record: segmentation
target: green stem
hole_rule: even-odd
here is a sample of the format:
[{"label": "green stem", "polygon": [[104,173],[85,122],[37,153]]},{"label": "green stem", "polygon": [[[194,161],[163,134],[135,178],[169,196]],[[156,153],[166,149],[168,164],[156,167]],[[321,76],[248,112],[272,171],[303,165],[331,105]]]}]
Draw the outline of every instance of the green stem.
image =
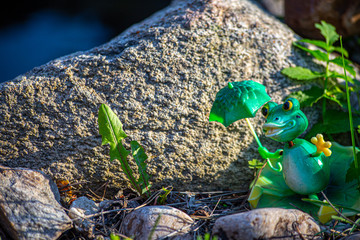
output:
[{"label": "green stem", "polygon": [[250,129],[250,131],[254,137],[259,147],[262,147],[262,145],[252,125],[248,118],[245,118],[246,121]]},{"label": "green stem", "polygon": [[[330,55],[328,51],[327,52],[327,56],[326,69],[325,73],[324,90],[323,95],[325,95],[327,90],[328,77],[329,73],[329,59]],[[326,107],[326,102],[327,100],[324,96],[323,100],[322,113],[323,123],[325,119]]]},{"label": "green stem", "polygon": [[[355,144],[355,136],[353,124],[352,115],[351,104],[350,100],[350,96],[347,78],[347,74],[346,73],[344,60],[343,51],[341,51],[342,53],[342,57],[344,73],[345,77],[346,90],[347,100],[347,104],[349,113],[349,117],[351,136],[352,143],[354,158],[354,163],[356,171],[357,174],[358,172],[358,164]],[[341,49],[343,49],[342,42],[342,36],[340,36],[340,39]],[[358,175],[357,177],[358,185],[360,185],[360,180]]]},{"label": "green stem", "polygon": [[[250,131],[254,137],[259,147],[263,147],[253,127],[251,123],[248,118],[245,118],[246,121],[250,129]],[[268,164],[271,169],[275,171],[280,172],[282,171],[282,167],[280,163],[279,162],[277,163],[279,168],[277,169],[274,167],[273,166],[270,160],[270,159],[266,158],[268,159],[266,159]]]}]

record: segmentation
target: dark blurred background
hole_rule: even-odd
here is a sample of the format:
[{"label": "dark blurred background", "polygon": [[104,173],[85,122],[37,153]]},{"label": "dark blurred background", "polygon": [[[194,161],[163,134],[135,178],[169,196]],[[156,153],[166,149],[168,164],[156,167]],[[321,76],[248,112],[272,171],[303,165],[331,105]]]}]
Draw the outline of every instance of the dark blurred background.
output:
[{"label": "dark blurred background", "polygon": [[37,66],[38,66],[58,57],[78,51],[86,50],[106,42],[120,33],[133,24],[138,22],[170,4],[171,0],[54,0],[50,1],[42,0],[33,0],[31,1],[9,1],[0,8],[0,83],[9,80]]},{"label": "dark blurred background", "polygon": [[[107,42],[133,24],[138,22],[170,4],[171,0],[62,0],[34,0],[32,1],[7,1],[0,9],[0,82],[10,80],[18,75],[58,57],[78,51],[86,50]],[[351,60],[360,64],[360,0],[255,0],[272,14],[289,25],[300,36],[310,38],[320,38],[319,31],[314,27],[314,23],[324,20],[336,26],[338,32],[345,37],[345,48],[349,51]]]}]

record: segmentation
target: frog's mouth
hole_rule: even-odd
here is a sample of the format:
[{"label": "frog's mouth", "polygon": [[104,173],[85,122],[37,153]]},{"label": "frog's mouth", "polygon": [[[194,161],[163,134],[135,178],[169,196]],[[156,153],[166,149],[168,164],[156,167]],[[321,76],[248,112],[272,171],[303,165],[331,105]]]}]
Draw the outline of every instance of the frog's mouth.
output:
[{"label": "frog's mouth", "polygon": [[293,120],[289,120],[289,121],[282,123],[265,123],[263,126],[263,130],[266,137],[273,137],[279,135],[285,131],[286,131],[293,128],[296,124],[297,123]]}]

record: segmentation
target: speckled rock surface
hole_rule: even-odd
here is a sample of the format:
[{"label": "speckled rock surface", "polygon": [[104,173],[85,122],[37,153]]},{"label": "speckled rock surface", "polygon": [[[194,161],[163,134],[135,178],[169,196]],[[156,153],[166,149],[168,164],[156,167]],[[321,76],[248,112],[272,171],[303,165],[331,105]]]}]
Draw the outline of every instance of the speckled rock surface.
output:
[{"label": "speckled rock surface", "polygon": [[9,235],[2,239],[18,239],[22,240],[37,239],[57,239],[64,232],[72,227],[72,222],[60,204],[60,195],[55,183],[40,171],[35,171],[30,169],[18,168],[11,168],[0,166],[0,228]]},{"label": "speckled rock surface", "polygon": [[128,214],[124,219],[122,223],[122,227],[121,232],[126,236],[131,237],[135,239],[149,239],[150,235],[152,239],[158,239],[181,240],[190,240],[194,238],[190,233],[192,229],[194,223],[190,216],[183,212],[178,209],[172,207],[166,206],[147,206],[136,210]]},{"label": "speckled rock surface", "polygon": [[[154,187],[170,185],[182,190],[246,189],[253,176],[246,161],[258,158],[257,145],[242,120],[226,128],[214,122],[208,124],[208,117],[216,92],[229,82],[250,79],[264,84],[273,100],[280,102],[291,90],[300,88],[282,76],[279,70],[294,64],[308,67],[309,59],[293,51],[291,44],[295,36],[289,28],[267,14],[252,2],[235,0],[199,0],[185,1],[178,0],[167,8],[129,29],[108,43],[84,52],[79,52],[57,59],[35,69],[9,82],[0,84],[0,163],[5,165],[40,169],[54,178],[66,178],[70,180],[87,180],[97,188],[100,182],[109,181],[108,189],[124,188],[128,185],[117,161],[109,163],[108,148],[101,146],[101,139],[97,127],[97,112],[101,103],[107,103],[119,116],[130,139],[137,140],[143,145],[149,156],[149,169]],[[259,134],[263,120],[260,114],[253,120]],[[279,146],[275,143],[262,139],[263,143],[272,150]],[[307,112],[311,120],[317,114]]]},{"label": "speckled rock surface", "polygon": [[294,209],[264,208],[227,216],[217,219],[212,230],[212,234],[217,236],[221,239],[235,240],[262,239],[283,239],[287,240],[296,239],[321,239],[320,235],[316,236],[320,231],[320,228],[311,216],[299,210]]}]

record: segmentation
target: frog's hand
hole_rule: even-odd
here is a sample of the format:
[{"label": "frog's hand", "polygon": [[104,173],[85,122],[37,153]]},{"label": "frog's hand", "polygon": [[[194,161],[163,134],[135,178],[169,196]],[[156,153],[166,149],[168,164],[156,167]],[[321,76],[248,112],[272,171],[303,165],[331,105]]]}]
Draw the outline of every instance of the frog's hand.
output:
[{"label": "frog's hand", "polygon": [[322,134],[317,134],[316,137],[311,138],[311,142],[317,147],[317,149],[316,153],[313,155],[318,156],[323,152],[327,158],[328,157],[331,156],[331,152],[332,153],[330,149],[331,145],[331,142],[327,141],[325,142]]},{"label": "frog's hand", "polygon": [[258,148],[259,154],[260,154],[262,158],[266,159],[266,160],[268,164],[271,169],[277,172],[281,172],[282,170],[282,164],[279,162],[276,163],[278,167],[279,168],[275,168],[270,160],[271,159],[276,159],[274,160],[280,159],[283,153],[283,151],[282,149],[278,149],[277,151],[273,153],[268,151],[266,147],[261,146],[261,147]]},{"label": "frog's hand", "polygon": [[282,155],[283,154],[283,150],[282,149],[278,149],[277,151],[273,153],[269,151],[267,151],[269,150],[265,147],[262,146],[258,148],[259,154],[260,154],[262,158],[267,159],[279,159]]}]

